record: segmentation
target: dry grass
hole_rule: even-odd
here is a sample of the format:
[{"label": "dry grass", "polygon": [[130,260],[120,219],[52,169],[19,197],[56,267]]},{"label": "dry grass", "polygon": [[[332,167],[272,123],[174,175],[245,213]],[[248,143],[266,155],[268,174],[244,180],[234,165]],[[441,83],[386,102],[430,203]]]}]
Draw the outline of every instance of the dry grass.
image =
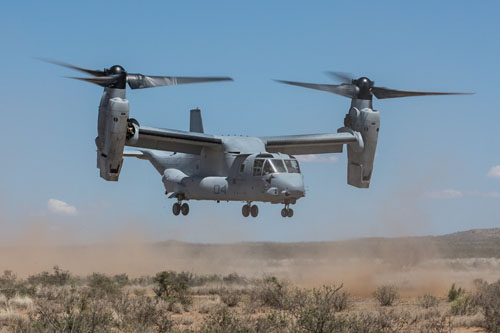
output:
[{"label": "dry grass", "polygon": [[[187,297],[192,301],[184,305],[158,292],[159,285],[151,278],[145,279],[150,282],[138,284],[135,280],[129,278],[93,274],[86,277],[71,276],[62,284],[44,284],[44,280],[30,279],[15,279],[15,285],[19,288],[11,299],[0,295],[0,332],[46,332],[59,331],[166,332],[280,332],[379,331],[384,332],[407,331],[438,332],[463,331],[480,332],[489,327],[485,315],[497,314],[496,284],[478,283],[478,292],[470,290],[470,302],[474,301],[475,311],[454,312],[454,302],[448,302],[445,295],[424,294],[418,297],[401,297],[397,303],[389,307],[383,306],[373,297],[353,297],[344,286],[325,285],[319,288],[299,288],[291,282],[268,276],[258,279],[247,279],[236,282],[222,279],[216,283],[192,274],[185,281],[188,287],[175,291],[180,299]],[[158,280],[166,289],[165,280]]]}]

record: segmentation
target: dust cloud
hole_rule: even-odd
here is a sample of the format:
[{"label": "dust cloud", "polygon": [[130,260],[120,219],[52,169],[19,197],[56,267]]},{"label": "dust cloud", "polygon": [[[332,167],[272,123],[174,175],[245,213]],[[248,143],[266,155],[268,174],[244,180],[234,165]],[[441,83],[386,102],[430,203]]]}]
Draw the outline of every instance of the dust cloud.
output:
[{"label": "dust cloud", "polygon": [[[151,275],[163,270],[188,271],[199,274],[228,274],[234,272],[247,277],[261,277],[265,275],[273,275],[286,279],[299,286],[306,287],[317,287],[323,284],[344,284],[345,288],[354,295],[362,297],[370,296],[374,289],[383,284],[393,284],[399,287],[403,296],[413,296],[430,293],[443,297],[453,281],[465,287],[470,286],[476,277],[491,281],[498,278],[500,270],[500,259],[447,259],[441,257],[442,247],[436,246],[435,237],[373,238],[335,242],[276,243],[266,242],[248,242],[229,244],[199,244],[174,241],[156,242],[137,225],[132,224],[99,243],[77,245],[75,231],[70,228],[53,232],[48,222],[36,221],[17,234],[15,241],[0,248],[0,270],[10,269],[23,277],[46,270],[50,271],[55,264],[77,275],[85,275],[95,272],[110,274],[126,273],[132,277]],[[67,243],[57,242],[62,237]]]}]

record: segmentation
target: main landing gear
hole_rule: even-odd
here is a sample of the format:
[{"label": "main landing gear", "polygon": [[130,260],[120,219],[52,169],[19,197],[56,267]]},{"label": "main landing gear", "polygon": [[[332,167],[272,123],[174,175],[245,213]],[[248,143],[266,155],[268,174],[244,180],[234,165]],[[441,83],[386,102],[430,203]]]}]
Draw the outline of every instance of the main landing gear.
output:
[{"label": "main landing gear", "polygon": [[172,206],[172,211],[175,216],[177,216],[181,213],[185,216],[189,214],[189,205],[186,203],[182,203],[182,201],[180,200]]},{"label": "main landing gear", "polygon": [[289,204],[285,204],[285,206],[281,211],[281,216],[284,217],[289,217],[289,218],[293,217],[294,213],[293,209],[291,208],[289,208]]},{"label": "main landing gear", "polygon": [[251,202],[249,202],[243,206],[242,209],[242,214],[244,217],[248,217],[250,215],[253,217],[257,217],[258,215],[259,210],[257,205],[251,205]]}]

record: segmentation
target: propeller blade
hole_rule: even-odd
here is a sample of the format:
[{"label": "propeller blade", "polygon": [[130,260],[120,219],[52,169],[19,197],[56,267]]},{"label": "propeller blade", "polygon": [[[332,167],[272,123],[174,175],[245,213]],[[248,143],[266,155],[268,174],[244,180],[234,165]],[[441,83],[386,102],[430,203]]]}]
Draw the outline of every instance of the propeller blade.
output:
[{"label": "propeller blade", "polygon": [[103,87],[107,87],[115,83],[120,77],[120,75],[112,75],[110,76],[92,77],[88,78],[82,77],[67,77],[74,79],[92,83],[96,84]]},{"label": "propeller blade", "polygon": [[325,73],[334,79],[344,83],[348,83],[351,84],[353,79],[354,79],[353,75],[350,73],[342,72],[326,71]]},{"label": "propeller blade", "polygon": [[127,74],[127,80],[129,85],[131,89],[138,89],[155,87],[162,86],[170,86],[182,84],[199,83],[204,82],[227,81],[233,81],[233,79],[229,77],[185,77],[163,76],[150,76],[139,74]]},{"label": "propeller blade", "polygon": [[293,81],[275,80],[275,81],[286,84],[298,86],[317,90],[324,91],[340,95],[345,97],[352,98],[356,98],[359,88],[352,84],[331,85],[329,84],[318,84],[298,82]]},{"label": "propeller blade", "polygon": [[411,91],[399,90],[391,89],[383,87],[372,87],[371,90],[372,94],[378,99],[396,98],[403,97],[419,96],[440,95],[470,95],[474,93],[452,92],[427,92]]},{"label": "propeller blade", "polygon": [[64,67],[80,71],[97,77],[101,77],[106,75],[104,71],[98,70],[94,70],[88,69],[63,62],[48,58],[36,58],[42,61],[50,63]]}]

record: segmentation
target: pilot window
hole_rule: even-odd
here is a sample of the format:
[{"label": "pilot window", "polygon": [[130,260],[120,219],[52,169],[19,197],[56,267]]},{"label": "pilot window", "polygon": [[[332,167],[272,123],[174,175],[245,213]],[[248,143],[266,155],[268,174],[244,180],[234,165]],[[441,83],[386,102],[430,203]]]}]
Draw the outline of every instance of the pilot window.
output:
[{"label": "pilot window", "polygon": [[285,163],[289,173],[300,173],[300,170],[298,162],[295,160],[285,160]]},{"label": "pilot window", "polygon": [[264,160],[262,159],[256,159],[254,163],[253,174],[255,176],[260,176],[262,172],[262,167],[264,163]]},{"label": "pilot window", "polygon": [[275,172],[280,173],[286,173],[286,169],[282,160],[280,159],[274,159],[273,158],[272,163],[275,169]]},{"label": "pilot window", "polygon": [[270,161],[271,160],[266,160],[266,161],[263,168],[263,175],[267,175],[275,172],[272,165]]}]

